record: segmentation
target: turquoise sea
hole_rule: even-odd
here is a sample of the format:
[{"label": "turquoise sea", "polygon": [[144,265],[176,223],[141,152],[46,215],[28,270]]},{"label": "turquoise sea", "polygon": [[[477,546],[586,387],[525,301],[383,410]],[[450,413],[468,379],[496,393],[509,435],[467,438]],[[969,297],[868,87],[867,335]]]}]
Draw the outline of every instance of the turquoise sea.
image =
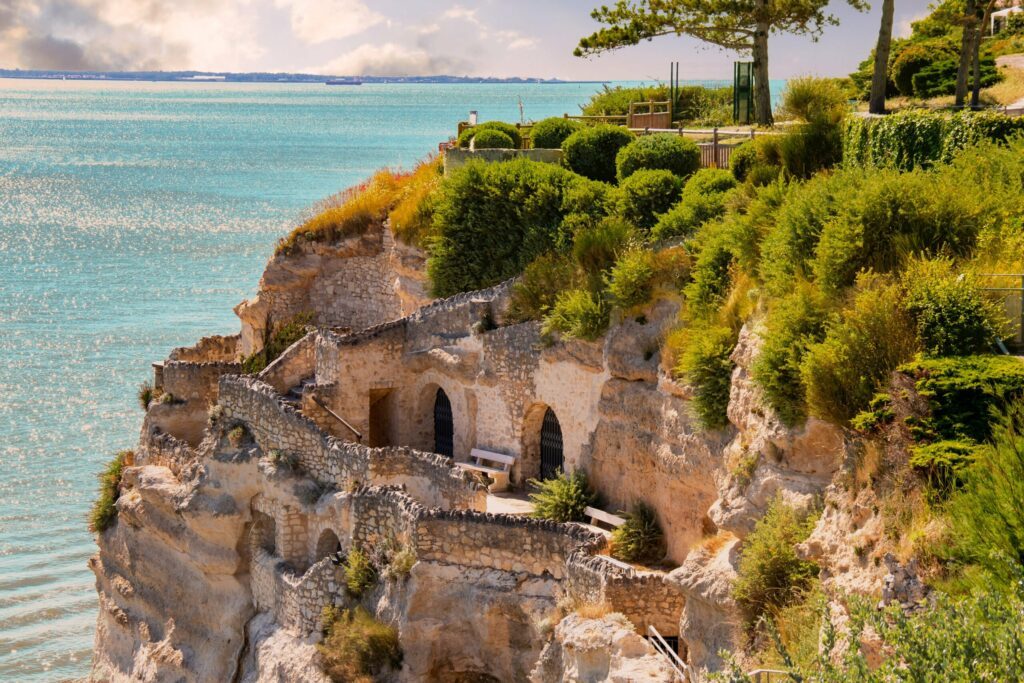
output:
[{"label": "turquoise sea", "polygon": [[232,306],[253,293],[272,246],[303,208],[387,165],[410,165],[433,150],[473,108],[485,119],[519,120],[519,100],[528,119],[572,112],[599,86],[591,84],[527,85],[369,85],[357,86],[63,82],[0,80],[0,681],[57,681],[87,674],[90,662],[96,603],[92,575],[85,563],[96,547],[84,521],[96,487],[95,474],[115,451],[135,444],[142,416],[135,395],[138,384],[150,376],[150,363],[206,334],[237,332]]}]

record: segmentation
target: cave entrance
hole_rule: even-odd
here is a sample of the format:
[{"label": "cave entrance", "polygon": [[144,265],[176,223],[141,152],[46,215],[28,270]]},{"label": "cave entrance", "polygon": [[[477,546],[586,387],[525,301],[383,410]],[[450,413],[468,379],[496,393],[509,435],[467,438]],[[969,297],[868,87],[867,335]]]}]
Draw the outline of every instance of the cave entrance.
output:
[{"label": "cave entrance", "polygon": [[433,416],[434,434],[434,452],[452,458],[454,454],[454,433],[453,414],[451,402],[443,389],[438,388],[435,397]]},{"label": "cave entrance", "polygon": [[564,462],[562,432],[559,422],[553,410],[549,406],[544,413],[540,437],[540,479],[544,480],[556,478],[559,472],[564,471]]},{"label": "cave entrance", "polygon": [[395,393],[392,388],[370,390],[369,398],[369,434],[368,445],[372,447],[382,447],[396,444],[392,431],[391,416],[392,416]]}]

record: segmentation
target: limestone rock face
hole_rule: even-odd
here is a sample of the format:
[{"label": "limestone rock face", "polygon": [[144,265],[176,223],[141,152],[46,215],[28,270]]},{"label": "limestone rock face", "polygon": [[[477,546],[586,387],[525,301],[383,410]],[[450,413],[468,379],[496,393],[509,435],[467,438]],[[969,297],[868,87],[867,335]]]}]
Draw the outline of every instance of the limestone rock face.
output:
[{"label": "limestone rock face", "polygon": [[556,626],[553,639],[548,643],[529,679],[534,683],[581,682],[593,683],[608,682],[622,683],[657,682],[669,683],[677,679],[666,659],[655,651],[649,643],[637,634],[630,623],[623,615],[613,613],[598,619],[590,619],[571,613]]},{"label": "limestone rock face", "polygon": [[309,683],[330,683],[330,679],[325,675],[319,665],[319,655],[311,638],[296,637],[277,625],[270,613],[258,613],[246,626],[248,645],[243,661],[239,679],[240,683],[290,683],[298,681]]},{"label": "limestone rock face", "polygon": [[243,324],[238,350],[243,357],[261,349],[265,336],[275,325],[286,322],[300,313],[312,313],[315,325],[358,330],[407,315],[431,300],[426,291],[425,256],[420,250],[397,242],[386,224],[377,224],[361,235],[345,239],[335,244],[303,243],[290,255],[275,255],[267,265],[254,298],[241,303],[234,309]]},{"label": "limestone rock face", "polygon": [[739,539],[725,532],[692,550],[683,565],[670,574],[670,580],[676,582],[687,596],[680,624],[680,637],[688,644],[688,663],[698,669],[717,669],[721,666],[720,650],[733,650],[740,641],[741,614],[731,596],[732,585],[735,580],[738,561]]},{"label": "limestone rock face", "polygon": [[99,537],[100,552],[89,563],[96,576],[101,608],[97,623],[93,679],[107,681],[189,681],[232,680],[244,642],[242,628],[253,612],[245,574],[237,574],[241,559],[236,549],[244,528],[244,517],[233,509],[198,504],[208,494],[198,481],[179,483],[166,467],[143,466],[125,469],[122,493],[118,502],[119,522]]}]

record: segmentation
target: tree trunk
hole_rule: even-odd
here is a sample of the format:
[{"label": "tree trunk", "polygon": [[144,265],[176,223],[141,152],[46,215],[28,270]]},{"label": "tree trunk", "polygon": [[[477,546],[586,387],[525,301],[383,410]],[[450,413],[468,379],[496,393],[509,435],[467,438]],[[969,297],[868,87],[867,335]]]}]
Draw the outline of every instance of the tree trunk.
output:
[{"label": "tree trunk", "polygon": [[972,109],[977,109],[980,104],[981,72],[980,63],[980,45],[984,34],[989,24],[995,4],[995,0],[989,0],[985,6],[983,17],[975,32],[973,50],[973,71],[972,86],[971,105]]},{"label": "tree trunk", "polygon": [[869,103],[869,112],[873,114],[885,114],[885,100],[888,81],[888,67],[894,15],[894,0],[883,0],[881,23],[875,53],[875,58]]},{"label": "tree trunk", "polygon": [[761,125],[768,126],[773,125],[773,119],[768,64],[768,38],[769,26],[767,22],[758,22],[755,28],[752,51],[754,74],[754,101],[756,122]]},{"label": "tree trunk", "polygon": [[966,3],[960,53],[959,65],[956,82],[955,97],[955,105],[960,108],[964,103],[967,92],[967,82],[969,69],[971,61],[974,27],[977,22],[976,11],[976,0],[967,0]]}]

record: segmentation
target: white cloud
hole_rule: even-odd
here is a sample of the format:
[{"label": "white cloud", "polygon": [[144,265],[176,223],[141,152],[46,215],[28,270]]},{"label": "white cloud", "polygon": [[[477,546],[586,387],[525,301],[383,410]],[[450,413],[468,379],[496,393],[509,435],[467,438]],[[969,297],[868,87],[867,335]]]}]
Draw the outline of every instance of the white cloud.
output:
[{"label": "white cloud", "polygon": [[514,50],[523,49],[527,49],[537,46],[537,40],[524,36],[516,31],[506,30],[508,31],[500,31],[494,34],[494,37],[508,49]]},{"label": "white cloud", "polygon": [[448,19],[463,20],[478,25],[481,23],[477,16],[477,10],[464,7],[460,5],[455,5],[444,12],[443,17]]},{"label": "white cloud", "polygon": [[400,76],[450,73],[462,66],[459,61],[433,55],[421,48],[409,48],[393,43],[363,44],[344,55],[314,70],[319,73],[334,75],[357,76],[369,75],[380,76]]},{"label": "white cloud", "polygon": [[929,16],[929,12],[924,12],[924,13],[900,20],[897,24],[894,33],[894,38],[906,38],[910,36],[912,32],[912,24]]},{"label": "white cloud", "polygon": [[361,33],[374,26],[386,21],[385,17],[371,9],[362,0],[275,0],[276,5],[289,11],[292,30],[296,37],[307,43],[318,43],[350,37]]}]

